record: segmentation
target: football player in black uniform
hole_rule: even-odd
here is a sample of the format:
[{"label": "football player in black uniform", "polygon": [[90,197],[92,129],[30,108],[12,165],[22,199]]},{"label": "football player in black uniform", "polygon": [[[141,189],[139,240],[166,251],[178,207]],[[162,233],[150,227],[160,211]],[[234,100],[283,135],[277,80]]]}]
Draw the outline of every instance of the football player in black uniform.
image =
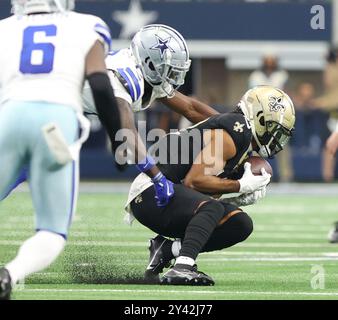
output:
[{"label": "football player in black uniform", "polygon": [[[338,125],[335,130],[326,141],[326,148],[329,154],[333,157],[336,155],[338,148]],[[334,224],[334,227],[329,231],[328,235],[328,239],[330,243],[338,243],[338,222],[337,220]]]},{"label": "football player in black uniform", "polygon": [[[150,241],[150,259],[145,278],[152,280],[159,279],[159,275],[172,259],[176,258],[175,265],[164,274],[161,280],[161,284],[184,285],[213,285],[214,281],[207,275],[197,270],[195,261],[199,253],[223,249],[245,240],[251,234],[253,227],[251,218],[238,207],[254,203],[265,195],[265,189],[270,180],[270,175],[262,169],[262,175],[252,175],[250,163],[245,163],[243,173],[236,177],[237,170],[253,150],[263,157],[271,157],[283,149],[291,136],[295,121],[295,111],[291,99],[281,90],[268,86],[260,86],[250,90],[244,95],[237,108],[232,112],[213,116],[194,126],[166,136],[155,145],[152,152],[159,159],[158,166],[168,179],[174,182],[175,195],[166,207],[160,208],[156,206],[151,180],[145,174],[140,174],[134,181],[131,187],[126,209],[141,223],[160,235]],[[236,197],[220,200],[218,196],[231,193],[237,193]],[[173,241],[164,237],[182,239]]]}]

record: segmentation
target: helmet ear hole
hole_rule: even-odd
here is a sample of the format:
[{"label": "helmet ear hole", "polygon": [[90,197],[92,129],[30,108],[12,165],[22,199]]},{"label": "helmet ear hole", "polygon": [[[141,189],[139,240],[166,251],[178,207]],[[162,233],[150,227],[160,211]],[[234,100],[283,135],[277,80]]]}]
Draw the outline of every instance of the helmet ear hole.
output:
[{"label": "helmet ear hole", "polygon": [[262,125],[260,126],[265,126],[265,120],[263,115],[259,120],[259,123]]},{"label": "helmet ear hole", "polygon": [[149,56],[143,61],[145,61],[145,65],[146,63],[148,67],[151,71],[155,71],[155,68],[153,62],[151,61]]},{"label": "helmet ear hole", "polygon": [[155,71],[155,66],[154,68],[153,62],[149,61],[151,62],[147,65],[149,66],[150,70]]}]

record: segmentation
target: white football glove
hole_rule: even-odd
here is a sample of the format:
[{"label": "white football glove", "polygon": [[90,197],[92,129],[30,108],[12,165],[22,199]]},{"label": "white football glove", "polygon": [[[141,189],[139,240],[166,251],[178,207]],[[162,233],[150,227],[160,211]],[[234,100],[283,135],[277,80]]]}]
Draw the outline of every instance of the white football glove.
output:
[{"label": "white football glove", "polygon": [[237,197],[227,199],[223,200],[221,200],[231,204],[232,204],[239,207],[244,206],[252,205],[256,203],[259,200],[265,197],[266,193],[266,186],[264,186],[264,187],[251,193],[249,193],[243,194]]},{"label": "white football glove", "polygon": [[271,175],[266,172],[264,168],[261,169],[261,171],[262,175],[254,176],[251,170],[251,164],[247,162],[244,165],[244,173],[241,179],[238,180],[240,184],[240,188],[239,192],[243,194],[250,193],[251,193],[262,188],[267,186],[270,181],[271,177]]}]

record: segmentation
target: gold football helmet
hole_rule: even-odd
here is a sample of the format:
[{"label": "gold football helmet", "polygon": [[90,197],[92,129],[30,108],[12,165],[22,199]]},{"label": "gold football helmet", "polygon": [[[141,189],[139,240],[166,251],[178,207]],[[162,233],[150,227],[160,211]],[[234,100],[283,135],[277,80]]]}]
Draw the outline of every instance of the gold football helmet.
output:
[{"label": "gold football helmet", "polygon": [[248,120],[252,131],[253,137],[258,147],[257,151],[259,155],[265,158],[273,156],[282,150],[288,142],[294,129],[295,123],[295,111],[293,103],[289,96],[286,93],[279,89],[271,86],[257,86],[247,91],[240,101],[239,106],[242,111]]}]

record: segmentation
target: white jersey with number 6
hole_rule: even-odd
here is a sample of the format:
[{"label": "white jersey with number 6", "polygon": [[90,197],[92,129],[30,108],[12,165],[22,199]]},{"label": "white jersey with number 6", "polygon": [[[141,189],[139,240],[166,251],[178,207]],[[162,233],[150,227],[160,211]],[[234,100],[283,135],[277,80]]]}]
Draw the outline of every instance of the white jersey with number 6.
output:
[{"label": "white jersey with number 6", "polygon": [[34,14],[26,16],[12,16],[0,22],[0,70],[1,104],[9,100],[24,101],[37,101],[67,105],[78,111],[82,111],[82,101],[81,97],[85,73],[85,60],[88,53],[97,40],[101,41],[105,46],[107,54],[110,49],[111,38],[109,29],[99,17],[71,12],[66,13],[44,14]]}]

